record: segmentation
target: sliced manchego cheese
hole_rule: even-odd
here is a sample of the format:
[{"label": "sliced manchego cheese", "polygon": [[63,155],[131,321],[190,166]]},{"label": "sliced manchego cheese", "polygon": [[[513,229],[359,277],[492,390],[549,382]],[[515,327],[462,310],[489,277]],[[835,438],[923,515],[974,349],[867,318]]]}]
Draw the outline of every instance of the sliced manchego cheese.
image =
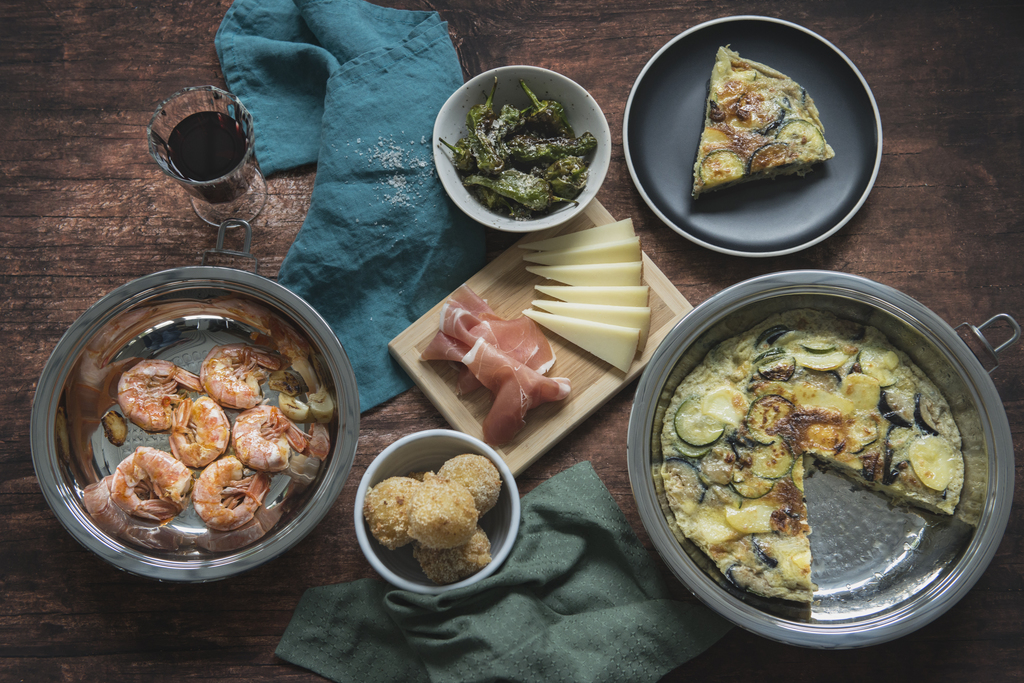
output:
[{"label": "sliced manchego cheese", "polygon": [[558,301],[534,300],[532,303],[535,308],[539,308],[548,312],[565,316],[626,327],[634,327],[640,329],[639,349],[644,348],[649,333],[651,318],[651,309],[646,306],[640,307],[599,304],[583,304]]},{"label": "sliced manchego cheese", "polygon": [[642,257],[639,237],[633,237],[628,239],[591,245],[555,250],[533,252],[522,255],[525,261],[545,265],[563,265],[609,263],[640,261]]},{"label": "sliced manchego cheese", "polygon": [[908,457],[918,478],[929,488],[939,492],[945,490],[952,480],[956,472],[958,460],[957,455],[952,446],[942,438],[935,436],[926,436],[913,442],[909,448]]},{"label": "sliced manchego cheese", "polygon": [[573,248],[633,238],[635,234],[631,219],[624,220],[554,237],[521,244],[519,246],[524,249],[539,250],[557,250]]},{"label": "sliced manchego cheese", "polygon": [[630,262],[628,263],[613,263],[570,265],[530,265],[525,267],[527,271],[542,277],[574,286],[640,286],[642,276],[642,262]]},{"label": "sliced manchego cheese", "polygon": [[637,351],[640,334],[639,329],[580,319],[536,310],[529,309],[524,311],[524,315],[563,338],[622,371],[627,372]]},{"label": "sliced manchego cheese", "polygon": [[565,302],[588,304],[601,304],[621,306],[647,306],[649,302],[649,289],[648,285],[634,286],[579,286],[557,285],[535,285],[535,291]]}]

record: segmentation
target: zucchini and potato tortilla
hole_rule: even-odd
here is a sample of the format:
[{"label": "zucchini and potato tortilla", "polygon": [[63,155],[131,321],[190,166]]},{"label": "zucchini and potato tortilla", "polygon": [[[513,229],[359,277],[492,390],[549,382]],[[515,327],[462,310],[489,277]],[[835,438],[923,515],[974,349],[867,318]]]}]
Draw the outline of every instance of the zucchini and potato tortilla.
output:
[{"label": "zucchini and potato tortilla", "polygon": [[953,515],[965,478],[960,434],[945,397],[906,354],[892,346],[880,331],[815,310],[799,309],[774,315],[746,332],[720,343],[675,389],[661,425],[662,462],[657,465],[678,530],[702,549],[733,584],[758,595],[811,603],[816,587],[812,581],[807,507],[815,504],[803,496],[804,458],[846,477],[858,486],[878,491],[896,504],[912,506],[943,515]]},{"label": "zucchini and potato tortilla", "polygon": [[804,175],[812,170],[814,164],[832,158],[835,152],[824,138],[824,129],[814,102],[805,89],[788,77],[769,66],[742,57],[725,45],[719,48],[711,76],[706,104],[704,126],[696,154],[692,195],[695,199],[703,193],[728,187],[746,181],[793,174]]}]

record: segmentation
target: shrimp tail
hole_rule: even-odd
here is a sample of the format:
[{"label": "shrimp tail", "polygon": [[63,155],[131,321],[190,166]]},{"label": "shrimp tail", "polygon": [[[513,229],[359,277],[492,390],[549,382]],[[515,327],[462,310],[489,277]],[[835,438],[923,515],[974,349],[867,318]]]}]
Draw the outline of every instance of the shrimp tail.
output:
[{"label": "shrimp tail", "polygon": [[307,448],[302,452],[306,455],[314,457],[320,460],[325,460],[329,454],[330,446],[330,438],[329,433],[326,427],[319,423],[314,423],[310,428],[306,436],[307,444]]},{"label": "shrimp tail", "polygon": [[289,444],[294,450],[301,453],[307,451],[307,439],[305,434],[289,421],[289,424],[285,434]]},{"label": "shrimp tail", "polygon": [[137,516],[156,521],[163,521],[172,518],[180,512],[181,507],[171,502],[159,499],[151,499],[142,502],[134,508],[133,514]]},{"label": "shrimp tail", "polygon": [[255,363],[264,368],[271,370],[279,370],[284,368],[286,364],[283,357],[276,353],[250,347],[253,353]]},{"label": "shrimp tail", "polygon": [[184,433],[188,431],[193,403],[191,399],[186,397],[180,400],[174,410],[172,427],[172,431],[178,433]]},{"label": "shrimp tail", "polygon": [[173,379],[179,384],[184,386],[189,389],[196,392],[203,392],[203,387],[199,376],[184,369],[179,367],[175,367]]},{"label": "shrimp tail", "polygon": [[[266,473],[260,472],[255,475],[248,477],[232,488],[232,493],[242,494],[253,501],[257,506],[261,505],[265,497],[269,490],[271,481],[269,476]],[[229,489],[225,489],[226,495]]]}]

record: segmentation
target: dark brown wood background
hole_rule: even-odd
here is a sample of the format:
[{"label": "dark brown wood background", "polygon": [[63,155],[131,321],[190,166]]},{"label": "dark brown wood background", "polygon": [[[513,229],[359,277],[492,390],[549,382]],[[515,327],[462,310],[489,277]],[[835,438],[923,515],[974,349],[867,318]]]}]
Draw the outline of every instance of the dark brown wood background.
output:
[{"label": "dark brown wood background", "polygon": [[[1024,15],[1018,3],[852,0],[776,2],[652,0],[395,0],[393,7],[437,10],[449,25],[466,77],[511,62],[559,70],[586,87],[603,106],[613,129],[612,166],[598,199],[617,217],[632,217],[648,253],[693,305],[747,277],[784,269],[821,268],[865,275],[915,297],[952,325],[1005,312],[1024,319],[1023,209]],[[146,153],[144,129],[158,100],[185,85],[224,84],[212,41],[229,0],[8,0],[0,5],[0,366],[0,676],[1,680],[193,680],[227,677],[243,680],[314,681],[317,676],[279,660],[272,654],[301,594],[308,587],[374,576],[358,549],[350,515],[357,481],[372,457],[398,436],[447,424],[416,388],[362,415],[359,448],[349,483],[318,528],[285,555],[240,577],[207,585],[166,585],[119,572],[79,546],[62,528],[39,492],[30,457],[29,412],[39,374],[60,336],[87,308],[118,285],[161,269],[197,264],[200,251],[214,246],[215,234],[194,217],[184,195],[161,175]],[[877,97],[884,129],[884,157],[874,190],[857,216],[837,235],[800,253],[771,259],[742,259],[702,250],[659,223],[633,186],[623,157],[621,123],[630,88],[647,60],[672,37],[699,22],[735,14],[768,14],[801,24],[830,40],[857,64]],[[1016,507],[992,564],[970,592],[939,619],[898,641],[855,651],[813,651],[780,646],[738,629],[665,680],[724,681],[750,676],[762,681],[879,680],[1024,681],[1024,515]],[[625,435],[635,382],[520,477],[523,492],[578,461],[589,460],[657,560],[637,513],[625,469]],[[271,177],[269,206],[255,225],[254,247],[264,274],[273,277],[305,216],[316,170],[311,167]],[[1002,396],[1018,453],[1024,450],[1024,345],[1007,350],[993,378]],[[487,240],[491,257],[511,244],[515,236],[491,232]],[[665,571],[680,600],[693,598]],[[1020,494],[1024,469],[1017,465],[1015,487]]]}]

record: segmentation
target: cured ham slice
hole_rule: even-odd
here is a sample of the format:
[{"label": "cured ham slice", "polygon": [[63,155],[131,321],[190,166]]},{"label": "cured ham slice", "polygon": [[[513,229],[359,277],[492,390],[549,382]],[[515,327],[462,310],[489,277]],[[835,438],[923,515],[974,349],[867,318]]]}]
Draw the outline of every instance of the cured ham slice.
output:
[{"label": "cured ham slice", "polygon": [[[421,355],[424,360],[446,360],[458,363],[478,338],[484,338],[487,342],[496,346],[516,361],[545,374],[554,364],[555,356],[550,344],[538,325],[524,316],[510,320],[506,320],[495,314],[488,304],[467,286],[461,285],[443,305],[441,313],[441,329]],[[459,376],[456,388],[458,395],[465,395],[483,385],[465,365],[458,365]]]},{"label": "cured ham slice", "polygon": [[494,445],[509,442],[525,425],[525,417],[528,410],[542,403],[564,399],[569,394],[571,387],[568,378],[549,378],[526,366],[517,363],[499,349],[480,338],[463,360],[480,382],[494,393],[494,403],[483,423],[484,440]]},{"label": "cured ham slice", "polygon": [[503,351],[516,360],[541,373],[547,372],[555,362],[554,352],[539,326],[524,316],[509,320],[504,319],[494,313],[487,303],[463,284],[442,306],[440,332],[447,334],[470,346],[479,338],[483,338]]},{"label": "cured ham slice", "polygon": [[493,313],[482,312],[476,313],[453,298],[441,305],[440,332],[471,346],[479,339],[497,347],[522,364],[541,373],[546,373],[554,365],[555,355],[547,338],[538,326],[524,315],[507,321]]},{"label": "cured ham slice", "polygon": [[506,320],[495,314],[488,304],[464,284],[442,306],[439,331],[420,355],[423,360],[444,360],[458,364],[460,371],[457,390],[462,395],[482,385],[493,393],[494,402],[483,424],[484,440],[495,445],[509,442],[525,425],[525,415],[529,409],[546,402],[560,400],[568,396],[571,387],[568,378],[548,378],[544,374],[554,364],[554,352],[539,326],[527,317]]},{"label": "cured ham slice", "polygon": [[468,367],[461,363],[461,359],[468,353],[471,347],[454,338],[439,331],[428,346],[421,354],[421,358],[425,360],[447,360],[460,372],[456,384],[456,394],[465,395],[483,386]]}]

